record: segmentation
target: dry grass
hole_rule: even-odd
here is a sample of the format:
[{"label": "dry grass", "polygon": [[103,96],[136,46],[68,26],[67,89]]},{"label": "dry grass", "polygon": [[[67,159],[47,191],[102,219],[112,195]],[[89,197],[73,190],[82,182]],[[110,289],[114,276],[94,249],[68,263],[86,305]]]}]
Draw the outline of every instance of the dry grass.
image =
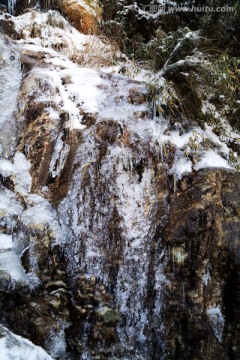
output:
[{"label": "dry grass", "polygon": [[88,41],[84,45],[84,51],[76,50],[69,59],[82,66],[90,66],[96,68],[115,65],[116,63],[116,56],[119,52],[119,49],[117,45],[106,38],[102,36],[91,36]]}]

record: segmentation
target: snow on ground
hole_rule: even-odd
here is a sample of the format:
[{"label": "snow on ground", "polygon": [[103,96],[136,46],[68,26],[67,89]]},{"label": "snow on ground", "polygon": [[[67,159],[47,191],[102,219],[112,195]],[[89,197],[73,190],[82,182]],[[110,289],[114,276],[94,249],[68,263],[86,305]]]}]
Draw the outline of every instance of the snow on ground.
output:
[{"label": "snow on ground", "polygon": [[1,360],[54,360],[40,347],[35,345],[30,341],[12,333],[7,329],[0,324],[0,354]]},{"label": "snow on ground", "polygon": [[98,37],[94,35],[85,35],[80,33],[73,27],[56,11],[51,10],[46,13],[39,13],[35,11],[29,12],[13,19],[15,24],[16,31],[21,33],[22,39],[17,42],[22,45],[23,50],[40,50],[45,52],[51,54],[55,51],[58,55],[62,55],[71,60],[74,60],[84,66],[88,63],[92,65],[101,66],[110,62],[115,55],[112,46],[103,41]]}]

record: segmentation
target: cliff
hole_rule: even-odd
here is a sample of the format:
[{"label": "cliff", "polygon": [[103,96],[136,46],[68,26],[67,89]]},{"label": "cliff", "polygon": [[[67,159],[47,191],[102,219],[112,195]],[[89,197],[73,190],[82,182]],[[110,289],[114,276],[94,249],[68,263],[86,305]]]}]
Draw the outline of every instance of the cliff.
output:
[{"label": "cliff", "polygon": [[32,359],[133,360],[203,359],[236,360],[240,358],[239,336],[240,266],[239,139],[238,124],[230,122],[226,106],[226,91],[234,92],[221,82],[222,104],[212,101],[216,84],[205,80],[216,69],[210,59],[200,53],[203,39],[199,32],[185,28],[164,65],[155,71],[148,71],[126,57],[113,42],[73,26],[56,10],[41,11],[36,8],[16,17],[5,13],[0,14],[0,95],[1,99],[0,132],[0,321],[0,349],[9,360],[17,346],[23,353],[32,349]]}]

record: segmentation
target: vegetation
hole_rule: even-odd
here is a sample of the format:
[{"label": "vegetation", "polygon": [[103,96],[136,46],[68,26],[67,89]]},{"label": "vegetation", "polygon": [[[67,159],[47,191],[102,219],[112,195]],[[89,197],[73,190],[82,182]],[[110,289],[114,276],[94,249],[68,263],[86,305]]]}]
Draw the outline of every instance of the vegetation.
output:
[{"label": "vegetation", "polygon": [[[212,125],[213,131],[219,136],[226,137],[224,124],[225,120],[233,126],[236,130],[240,130],[240,103],[239,99],[240,79],[240,18],[239,14],[240,0],[231,0],[227,2],[223,0],[199,0],[177,1],[178,5],[200,6],[208,6],[214,8],[227,6],[234,7],[235,11],[221,12],[182,12],[170,14],[166,13],[158,16],[146,16],[141,10],[143,5],[150,4],[150,0],[146,1],[141,0],[134,3],[128,0],[116,1],[110,1],[102,0],[103,12],[103,19],[101,25],[101,31],[116,42],[127,55],[140,65],[156,73],[156,75],[149,85],[149,95],[154,105],[154,111],[158,113],[162,112],[170,121],[175,128],[180,122],[185,129],[188,123],[197,123],[204,128],[204,124]],[[229,138],[227,143],[233,152],[240,153],[240,145],[238,140]],[[165,77],[164,90],[161,82],[160,77]]]}]

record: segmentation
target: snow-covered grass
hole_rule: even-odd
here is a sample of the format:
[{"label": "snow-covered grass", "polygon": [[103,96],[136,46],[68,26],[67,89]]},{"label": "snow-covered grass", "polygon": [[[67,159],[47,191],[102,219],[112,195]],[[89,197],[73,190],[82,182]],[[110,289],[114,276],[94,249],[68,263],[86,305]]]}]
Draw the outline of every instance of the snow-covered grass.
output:
[{"label": "snow-covered grass", "polygon": [[34,11],[21,15],[14,19],[16,31],[20,34],[21,38],[18,43],[22,45],[23,52],[26,50],[41,51],[48,53],[55,50],[60,56],[60,54],[82,66],[90,66],[98,68],[102,66],[111,65],[115,63],[115,59],[120,55],[119,51],[116,52],[116,45],[112,44],[105,38],[101,38],[94,35],[84,35],[79,32],[66,21],[58,12],[50,10],[46,13],[41,13]]}]

